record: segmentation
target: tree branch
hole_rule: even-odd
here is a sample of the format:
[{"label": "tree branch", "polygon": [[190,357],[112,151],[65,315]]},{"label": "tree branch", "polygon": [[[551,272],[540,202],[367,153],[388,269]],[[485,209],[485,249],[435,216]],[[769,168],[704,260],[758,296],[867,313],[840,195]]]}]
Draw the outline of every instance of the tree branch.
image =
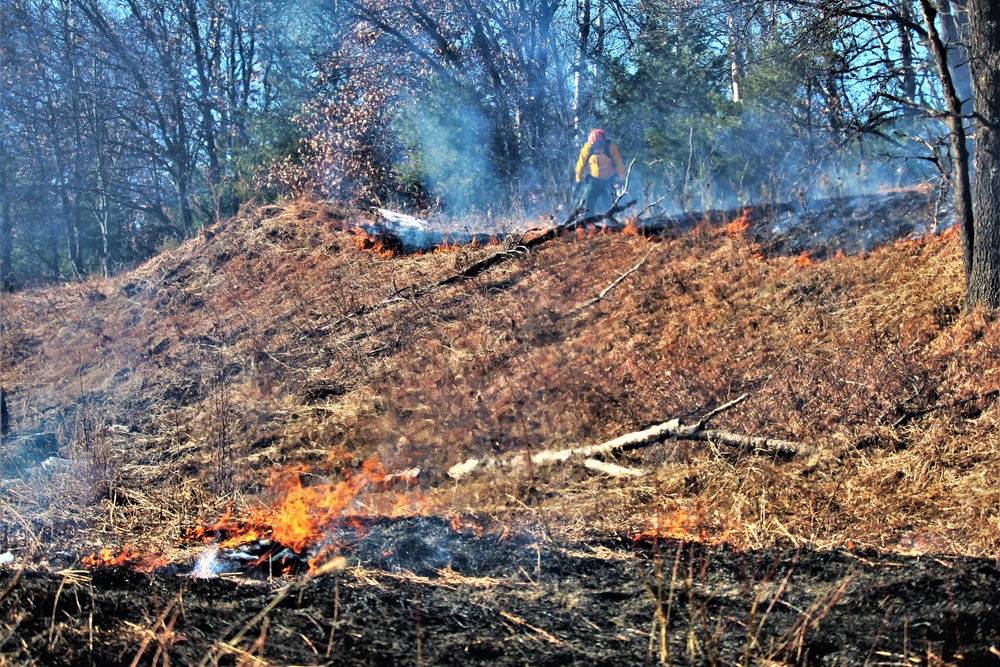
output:
[{"label": "tree branch", "polygon": [[639,269],[646,261],[655,246],[652,246],[647,252],[641,260],[630,269],[619,277],[607,287],[601,291],[599,295],[576,307],[570,312],[573,313],[581,311],[599,302],[615,287],[631,274]]},{"label": "tree branch", "polygon": [[[736,405],[747,398],[746,394],[714,409],[702,417],[694,425],[684,426],[677,417],[644,430],[623,435],[601,444],[558,450],[545,450],[532,454],[529,459],[521,453],[502,458],[470,459],[463,463],[452,466],[447,474],[458,481],[478,469],[511,471],[564,462],[574,458],[585,458],[593,460],[597,457],[620,451],[626,451],[648,446],[670,438],[689,440],[697,440],[726,445],[741,452],[769,456],[787,456],[810,455],[815,452],[815,447],[805,444],[764,437],[746,436],[719,430],[705,430],[704,425],[714,416]],[[615,471],[628,476],[635,473],[622,473],[623,469]],[[601,471],[607,473],[613,467]],[[593,463],[587,468],[595,468]]]}]

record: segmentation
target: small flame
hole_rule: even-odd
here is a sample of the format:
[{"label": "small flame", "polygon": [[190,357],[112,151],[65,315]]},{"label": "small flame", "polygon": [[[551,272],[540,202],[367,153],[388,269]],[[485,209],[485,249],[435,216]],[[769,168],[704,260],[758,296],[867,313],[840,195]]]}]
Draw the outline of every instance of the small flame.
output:
[{"label": "small flame", "polygon": [[716,546],[727,542],[729,531],[724,529],[718,532],[710,532],[709,527],[706,523],[706,511],[698,507],[691,510],[680,508],[676,509],[672,516],[666,519],[658,515],[654,519],[652,528],[632,536],[633,541],[638,541],[654,539],[672,539],[699,542],[712,546]]},{"label": "small flame", "polygon": [[145,554],[132,546],[126,546],[116,554],[113,549],[105,547],[96,552],[82,558],[80,562],[87,569],[102,567],[127,566],[138,571],[149,572],[158,567],[164,566],[169,563],[168,559],[158,554]]},{"label": "small flame", "polygon": [[[454,252],[459,250],[460,246],[457,240],[455,240],[449,245],[449,240],[446,236],[439,244],[434,247],[433,251],[435,254],[440,253]],[[476,247],[474,238],[470,247]]]},{"label": "small flame", "polygon": [[803,251],[798,257],[796,261],[797,266],[801,268],[812,266],[814,262],[811,258],[808,251]]},{"label": "small flame", "polygon": [[[484,529],[481,524],[464,521],[458,516],[452,516],[449,523],[453,531],[457,533],[466,533],[475,535],[477,537],[482,537],[484,533]],[[505,529],[505,536],[506,534],[506,527]]]},{"label": "small flame", "polygon": [[753,208],[745,208],[742,214],[734,219],[726,225],[726,232],[728,236],[733,237],[741,236],[750,226],[748,217]]},{"label": "small flame", "polygon": [[396,256],[401,249],[401,244],[395,238],[383,233],[372,234],[361,227],[356,227],[352,230],[355,235],[355,245],[358,250],[369,250],[378,256],[384,258],[390,258]]}]

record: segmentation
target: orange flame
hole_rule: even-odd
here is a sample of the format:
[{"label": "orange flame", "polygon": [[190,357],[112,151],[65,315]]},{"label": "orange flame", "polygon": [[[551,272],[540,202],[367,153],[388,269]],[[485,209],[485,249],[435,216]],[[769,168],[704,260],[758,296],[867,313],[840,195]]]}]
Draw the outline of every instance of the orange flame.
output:
[{"label": "orange flame", "polygon": [[[460,249],[459,242],[455,240],[450,245],[448,238],[444,238],[439,244],[434,247],[433,252],[438,253],[454,252]],[[475,241],[470,245],[475,248]]]},{"label": "orange flame", "polygon": [[396,256],[400,250],[398,240],[394,244],[387,234],[378,233],[373,235],[361,227],[356,227],[352,230],[355,235],[355,245],[358,250],[370,250],[379,257],[386,258],[390,258]]},{"label": "orange flame", "polygon": [[102,567],[127,566],[138,571],[149,572],[156,568],[168,564],[168,559],[157,554],[145,554],[132,546],[125,546],[117,555],[113,549],[105,547],[96,552],[82,558],[80,562],[83,567],[90,569]]},{"label": "orange flame", "polygon": [[700,542],[712,546],[716,546],[727,542],[729,530],[723,529],[718,532],[711,532],[705,518],[706,512],[698,507],[690,511],[679,507],[667,520],[657,515],[654,520],[654,526],[650,529],[632,536],[633,541],[638,541],[654,539],[673,539]]},{"label": "orange flame", "polygon": [[481,538],[485,531],[484,530],[483,526],[478,523],[472,522],[465,520],[458,516],[452,516],[449,522],[452,530],[458,533],[469,533]]},{"label": "orange flame", "polygon": [[[377,456],[363,462],[359,470],[346,472],[343,480],[337,483],[306,486],[302,484],[303,473],[309,472],[304,468],[290,468],[273,471],[270,485],[275,493],[275,502],[270,506],[251,510],[244,516],[236,518],[229,509],[215,522],[207,526],[188,529],[183,536],[184,540],[207,542],[218,541],[220,547],[231,548],[258,540],[269,539],[300,554],[309,548],[324,542],[331,526],[357,516],[382,516],[393,517],[414,516],[429,511],[433,505],[416,490],[396,491],[391,488],[399,483],[412,486],[417,482],[410,474],[387,475]],[[320,552],[315,559],[322,560]]]},{"label": "orange flame", "polygon": [[726,225],[726,232],[728,236],[734,237],[742,235],[749,228],[750,224],[748,217],[753,208],[745,208],[742,214],[734,219]]},{"label": "orange flame", "polygon": [[804,251],[797,257],[796,263],[798,267],[805,267],[812,266],[814,262],[809,255],[809,251]]}]

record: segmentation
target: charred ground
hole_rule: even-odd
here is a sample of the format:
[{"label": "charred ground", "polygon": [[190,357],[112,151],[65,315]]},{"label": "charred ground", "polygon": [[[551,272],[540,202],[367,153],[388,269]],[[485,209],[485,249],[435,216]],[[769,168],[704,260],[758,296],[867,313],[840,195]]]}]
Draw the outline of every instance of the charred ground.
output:
[{"label": "charred ground", "polygon": [[[27,646],[6,652],[13,659],[30,656],[44,664],[158,664],[166,653],[177,664],[384,664],[495,665],[747,664],[996,664],[995,646],[1000,637],[1000,573],[994,564],[965,558],[919,560],[875,553],[816,552],[810,549],[739,551],[697,543],[589,542],[556,552],[525,538],[456,537],[446,524],[422,519],[392,522],[347,551],[356,566],[342,573],[271,585],[240,579],[191,580],[165,568],[149,576],[122,568],[100,568],[83,580],[81,573],[56,576],[27,571],[15,582],[3,603]],[[383,553],[416,536],[427,541],[444,539],[462,563],[419,574],[386,570]],[[423,565],[419,558],[408,562],[418,571]],[[7,572],[0,581],[9,585],[14,574]]]},{"label": "charred ground", "polygon": [[[996,448],[999,324],[985,313],[960,314],[961,266],[957,239],[947,234],[874,245],[845,225],[848,243],[821,225],[826,214],[806,210],[778,229],[774,212],[671,221],[649,235],[582,230],[521,253],[514,243],[384,259],[356,248],[353,215],[316,203],[249,210],[122,277],[3,296],[3,373],[14,431],[4,450],[3,543],[17,561],[3,576],[1,653],[18,662],[156,662],[166,652],[182,663],[215,657],[240,623],[253,625],[225,660],[272,659],[278,663],[324,662],[331,623],[339,621],[329,659],[356,663],[412,660],[504,664],[659,660],[665,645],[673,662],[732,662],[743,657],[815,664],[897,660],[986,662],[997,642],[997,552],[1000,456]],[[455,559],[420,569],[376,560],[343,543],[351,567],[342,574],[289,580],[296,589],[277,600],[280,583],[182,578],[203,545],[181,542],[186,528],[274,501],[270,471],[298,466],[304,487],[335,483],[376,457],[387,473],[420,467],[417,485],[390,491],[398,501],[387,509],[376,494],[355,499],[352,515],[384,518],[402,537],[430,533],[471,553],[493,549],[498,559],[464,572]],[[714,419],[728,431],[810,444],[817,453],[786,461],[700,442],[672,441],[624,454],[615,462],[647,473],[634,480],[611,479],[570,464],[532,470],[530,475],[480,474],[455,483],[445,471],[465,459],[597,443],[675,417],[692,419],[744,392],[750,398]],[[853,207],[871,228],[922,229],[932,224],[937,204],[925,193],[905,193],[891,206]],[[171,562],[148,576],[116,567],[72,575],[75,562],[101,547],[126,548]],[[435,283],[501,250],[511,259],[471,279],[415,296],[408,288]],[[484,537],[453,537],[430,517],[471,517]],[[666,644],[658,641],[657,608],[663,606],[674,588]],[[580,308],[644,258],[642,265],[598,303]],[[182,617],[168,613],[156,621],[174,598],[184,600]],[[273,613],[251,622],[274,599]],[[758,641],[747,639],[762,619]]]}]

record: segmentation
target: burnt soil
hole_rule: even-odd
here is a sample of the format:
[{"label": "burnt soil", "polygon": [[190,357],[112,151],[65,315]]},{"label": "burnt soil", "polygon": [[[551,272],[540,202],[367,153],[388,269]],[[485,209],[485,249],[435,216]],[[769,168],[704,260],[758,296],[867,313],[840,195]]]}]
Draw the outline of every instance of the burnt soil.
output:
[{"label": "burnt soil", "polygon": [[[382,522],[342,549],[349,567],[337,574],[281,579],[243,574],[196,580],[173,565],[147,575],[121,566],[58,573],[0,570],[0,615],[17,623],[0,648],[11,664],[96,665],[164,664],[165,648],[174,664],[520,665],[717,664],[861,665],[866,664],[996,664],[1000,639],[1000,570],[992,559],[918,557],[867,552],[793,550],[738,551],[696,542],[605,540],[556,545],[542,536],[457,532],[442,520],[424,518]],[[658,606],[662,611],[668,652],[661,654]]]}]

